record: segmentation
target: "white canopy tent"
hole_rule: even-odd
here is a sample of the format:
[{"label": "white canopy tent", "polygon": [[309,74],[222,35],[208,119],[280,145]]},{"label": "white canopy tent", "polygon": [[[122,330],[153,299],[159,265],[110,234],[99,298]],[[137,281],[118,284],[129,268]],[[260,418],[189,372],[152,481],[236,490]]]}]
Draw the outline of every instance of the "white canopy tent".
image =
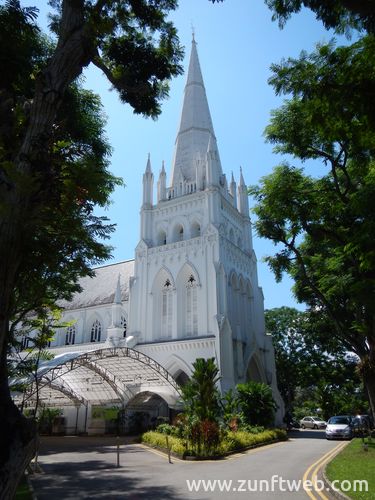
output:
[{"label": "white canopy tent", "polygon": [[18,394],[14,397],[17,403],[23,399],[25,406],[32,405],[38,397],[42,406],[53,407],[89,405],[118,405],[125,408],[130,401],[146,402],[150,400],[150,394],[159,396],[172,408],[179,408],[180,391],[179,386],[167,370],[154,360],[141,352],[125,347],[113,347],[86,352],[71,352],[60,355],[51,360],[42,363],[37,374],[38,383],[33,382],[27,387],[25,395]]}]

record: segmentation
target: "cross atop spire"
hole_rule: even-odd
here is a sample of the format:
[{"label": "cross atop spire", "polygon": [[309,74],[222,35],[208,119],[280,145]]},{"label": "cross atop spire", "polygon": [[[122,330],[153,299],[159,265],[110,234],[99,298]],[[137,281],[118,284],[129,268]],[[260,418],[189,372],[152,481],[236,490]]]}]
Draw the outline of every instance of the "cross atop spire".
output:
[{"label": "cross atop spire", "polygon": [[188,72],[185,88],[184,97],[179,129],[175,144],[175,150],[172,173],[172,186],[175,186],[182,179],[187,182],[196,180],[196,159],[199,154],[204,159],[207,152],[210,139],[216,144],[216,141],[211,118],[198,56],[195,38],[193,30],[192,46]]}]

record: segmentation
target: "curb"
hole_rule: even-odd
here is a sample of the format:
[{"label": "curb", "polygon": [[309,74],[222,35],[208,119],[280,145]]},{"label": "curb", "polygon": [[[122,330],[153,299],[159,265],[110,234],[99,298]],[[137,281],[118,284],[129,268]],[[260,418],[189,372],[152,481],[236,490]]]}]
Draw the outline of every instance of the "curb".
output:
[{"label": "curb", "polygon": [[327,477],[326,473],[326,469],[329,464],[337,455],[343,451],[350,442],[349,440],[346,445],[336,453],[335,454],[327,464],[325,464],[324,468],[321,474],[322,475],[322,479],[327,490],[328,488],[330,495],[338,500],[352,500],[340,490],[338,490],[333,488],[331,483]]},{"label": "curb", "polygon": [[325,467],[322,473],[322,477],[325,487],[330,490],[329,491],[330,495],[339,500],[352,500],[340,490],[338,490],[333,488],[331,483],[327,477],[326,474],[326,467]]}]

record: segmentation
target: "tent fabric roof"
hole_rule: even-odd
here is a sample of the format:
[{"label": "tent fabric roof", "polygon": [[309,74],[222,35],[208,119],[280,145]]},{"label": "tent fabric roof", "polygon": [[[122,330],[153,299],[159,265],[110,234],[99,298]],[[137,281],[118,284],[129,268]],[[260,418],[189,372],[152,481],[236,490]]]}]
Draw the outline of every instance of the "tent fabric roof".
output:
[{"label": "tent fabric roof", "polygon": [[129,278],[133,275],[134,269],[134,260],[129,260],[93,269],[95,272],[95,277],[85,277],[78,281],[83,291],[75,293],[71,301],[67,301],[63,300],[59,301],[59,305],[65,309],[70,310],[99,305],[113,303],[116,291],[118,278],[120,275],[120,283],[121,297],[122,301],[127,301],[129,297]]},{"label": "tent fabric roof", "polygon": [[[52,360],[43,363],[38,370],[39,388],[39,397],[42,404],[46,406],[68,406],[84,404],[120,404],[124,406],[141,393],[147,392],[156,394],[163,398],[170,406],[175,406],[180,398],[179,387],[171,375],[153,359],[142,353],[133,349],[122,347],[102,349],[88,352],[70,352],[57,356]],[[36,388],[34,383],[28,387],[25,400],[27,404],[33,402],[36,396]],[[15,398],[18,403],[21,396]]]}]

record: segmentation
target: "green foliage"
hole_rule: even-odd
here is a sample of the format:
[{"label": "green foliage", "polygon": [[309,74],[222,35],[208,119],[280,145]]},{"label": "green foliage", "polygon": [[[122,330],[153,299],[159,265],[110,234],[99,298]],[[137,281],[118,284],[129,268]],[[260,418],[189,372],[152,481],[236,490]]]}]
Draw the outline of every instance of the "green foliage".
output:
[{"label": "green foliage", "polygon": [[42,408],[42,410],[38,412],[37,421],[38,419],[38,425],[39,429],[42,434],[47,434],[52,435],[52,427],[55,419],[63,414],[62,410],[58,408]]},{"label": "green foliage", "polygon": [[358,359],[353,356],[349,356],[345,348],[336,338],[333,325],[326,316],[309,311],[302,312],[292,308],[283,307],[265,311],[266,332],[272,335],[275,352],[275,358],[279,390],[285,402],[287,411],[293,413],[296,418],[300,418],[310,414],[316,414],[317,409],[322,409],[324,419],[334,414],[347,413],[357,413],[359,408],[367,409],[368,404],[364,396],[361,381],[356,369]]},{"label": "green foliage", "polygon": [[[222,437],[220,441],[216,441],[216,432],[214,433],[215,445],[207,455],[207,450],[203,450],[203,454],[199,453],[195,450],[188,449],[187,443],[182,439],[169,435],[168,441],[172,451],[183,456],[190,455],[204,456],[217,455],[224,455],[231,452],[262,444],[266,444],[275,440],[286,440],[287,436],[285,431],[280,429],[272,429],[255,434],[250,432],[242,431],[232,432],[228,432]],[[166,435],[155,431],[150,431],[142,434],[142,442],[151,446],[167,450],[166,439]],[[213,428],[210,422],[210,430],[214,429]]]},{"label": "green foliage", "polygon": [[274,75],[270,80],[277,93],[286,93],[292,96],[280,109],[274,112],[270,124],[266,130],[266,136],[279,152],[290,154],[302,163],[310,159],[309,168],[318,163],[323,173],[319,176],[309,176],[304,168],[283,164],[275,168],[274,172],[262,179],[261,186],[250,189],[258,204],[254,210],[258,218],[255,224],[258,235],[271,239],[278,247],[276,254],[265,258],[279,280],[287,272],[295,282],[293,290],[298,301],[307,303],[311,312],[328,320],[330,333],[341,343],[342,347],[357,354],[373,412],[375,408],[375,342],[373,320],[375,312],[374,289],[375,255],[373,241],[375,226],[375,109],[375,38],[369,34],[350,46],[335,48],[334,44],[322,45],[311,55],[301,54],[300,59],[291,59],[273,67]]},{"label": "green foliage", "polygon": [[232,426],[239,417],[240,413],[237,395],[233,389],[229,389],[224,395],[221,402],[222,406],[223,419],[225,424],[230,427],[232,422]]},{"label": "green foliage", "polygon": [[175,429],[172,425],[165,423],[163,424],[158,425],[154,432],[156,432],[167,435],[171,435],[175,433]]},{"label": "green foliage", "polygon": [[218,375],[219,371],[215,363],[215,358],[206,359],[198,358],[193,364],[194,370],[190,379],[182,388],[182,396],[185,414],[191,418],[195,418],[200,421],[207,420],[216,421],[220,412],[219,399],[220,395],[217,387],[217,383],[219,379]]},{"label": "green foliage", "polygon": [[220,445],[219,449],[222,454],[235,451],[262,444],[266,444],[269,442],[276,440],[287,440],[287,436],[285,431],[280,429],[273,429],[255,434],[246,431],[228,432]]},{"label": "green foliage", "polygon": [[[171,21],[167,19],[169,12],[177,8],[177,0],[166,0],[155,2],[144,0],[112,0],[105,2],[97,2],[93,5],[89,2],[83,2],[79,10],[85,18],[89,38],[86,42],[93,47],[89,60],[103,72],[124,103],[129,103],[136,113],[155,118],[161,113],[160,102],[168,96],[170,78],[182,73],[180,62],[183,56],[183,50],[179,43],[176,29]],[[54,0],[50,3],[55,7],[56,13],[51,16],[53,30],[57,33],[61,33],[63,0]]]},{"label": "green foliage", "polygon": [[182,388],[182,398],[184,406],[184,418],[182,416],[184,428],[184,436],[190,444],[191,448],[199,455],[203,449],[206,454],[213,454],[220,436],[220,430],[218,424],[218,420],[220,413],[220,395],[217,385],[219,379],[218,375],[219,371],[213,358],[206,359],[202,358],[198,358],[193,364],[194,370],[190,379]]},{"label": "green foliage", "polygon": [[[32,387],[36,394],[35,406],[32,414],[36,415],[39,408],[39,370],[43,362],[50,360],[54,357],[47,349],[49,343],[53,338],[57,330],[68,326],[68,323],[61,323],[61,310],[58,308],[40,307],[38,310],[38,316],[28,316],[23,318],[22,323],[18,324],[17,330],[14,330],[13,335],[9,344],[8,369],[9,375],[12,379],[10,386],[12,391],[24,393],[21,408],[21,412],[25,402],[26,390]],[[26,350],[22,343],[22,339],[26,339],[28,344]]]},{"label": "green foliage", "polygon": [[[166,434],[155,431],[148,431],[142,435],[142,441],[150,446],[162,448],[167,450],[166,438]],[[182,455],[186,452],[186,448],[182,439],[173,436],[169,436],[168,441],[172,452]]]},{"label": "green foliage", "polygon": [[310,9],[316,14],[316,18],[322,21],[326,29],[333,28],[339,33],[345,33],[349,34],[349,29],[354,28],[360,30],[364,29],[371,33],[375,33],[375,20],[374,5],[372,0],[357,0],[355,1],[347,0],[264,0],[268,7],[274,12],[273,16],[273,20],[278,19],[280,27],[283,27],[286,21],[290,18],[292,13],[298,13],[303,6]]},{"label": "green foliage", "polygon": [[[353,439],[343,450],[331,460],[327,466],[326,473],[328,478],[331,482],[337,480],[339,485],[343,481],[349,481],[352,486],[351,490],[345,492],[345,494],[356,500],[372,500],[375,487],[375,477],[373,472],[375,464],[375,442],[369,443],[367,451],[363,450],[361,439]],[[359,486],[355,492],[353,486],[356,480],[362,481],[364,480],[368,482],[368,492],[360,491]]]},{"label": "green foliage", "polygon": [[249,382],[237,385],[238,399],[239,406],[241,410],[243,422],[250,425],[261,426],[272,426],[274,421],[274,417],[277,406],[273,399],[271,388],[266,384],[260,383],[253,381],[249,381]]}]

